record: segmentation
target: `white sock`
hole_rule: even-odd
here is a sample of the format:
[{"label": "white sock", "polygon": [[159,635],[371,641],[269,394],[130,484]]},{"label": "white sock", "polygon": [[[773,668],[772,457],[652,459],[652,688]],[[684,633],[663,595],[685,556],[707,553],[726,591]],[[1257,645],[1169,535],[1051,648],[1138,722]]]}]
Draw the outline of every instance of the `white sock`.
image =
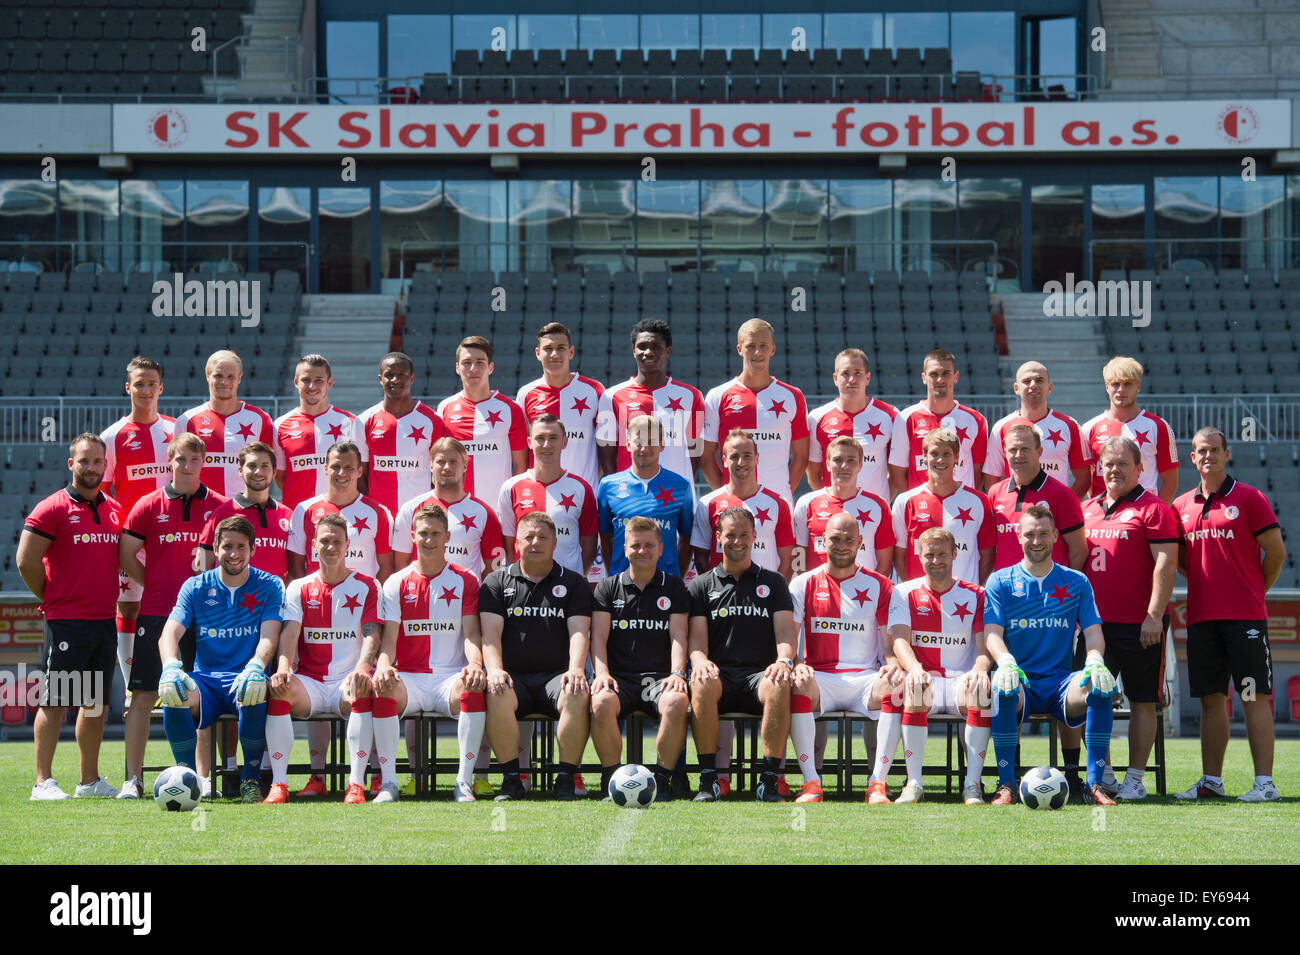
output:
[{"label": "white sock", "polygon": [[814,714],[810,711],[792,713],[790,719],[790,736],[794,744],[804,782],[821,782],[817,768],[814,750],[816,731]]},{"label": "white sock", "polygon": [[476,712],[467,712],[463,710],[458,717],[457,728],[458,749],[461,755],[457,781],[467,788],[472,787],[475,764],[474,756],[479,750],[479,745],[483,737],[486,720],[486,713],[482,711]]},{"label": "white sock", "polygon": [[718,728],[718,739],[715,760],[719,778],[730,779],[729,769],[736,732],[735,724],[731,721],[721,721]]},{"label": "white sock", "polygon": [[531,721],[519,721],[518,725],[519,735],[519,749],[518,756],[521,772],[525,772],[531,767],[531,752],[533,739],[535,731],[535,723]]},{"label": "white sock", "polygon": [[[922,769],[924,749],[928,733],[928,726],[924,723],[906,723],[901,724],[901,733],[904,749],[905,761],[908,781],[922,784]],[[925,713],[913,714],[913,718],[919,716],[924,719]]]},{"label": "white sock", "polygon": [[265,727],[266,753],[270,757],[273,783],[282,784],[287,783],[287,769],[294,740],[292,720],[288,714],[267,716]]},{"label": "white sock", "polygon": [[882,711],[878,721],[876,758],[870,782],[887,782],[889,770],[901,735],[902,725],[902,712]]},{"label": "white sock", "polygon": [[967,766],[966,785],[979,785],[991,735],[991,727],[985,719],[985,725],[973,726],[969,724],[964,725]]},{"label": "white sock", "polygon": [[1270,775],[1255,775],[1255,785],[1274,785],[1273,777]]},{"label": "white sock", "polygon": [[330,725],[323,721],[313,721],[308,723],[308,735],[310,767],[314,775],[324,775],[325,758],[330,740]]},{"label": "white sock", "polygon": [[1144,779],[1145,773],[1145,769],[1135,769],[1131,768],[1126,771],[1125,782],[1126,784],[1131,781],[1135,783],[1142,783]]},{"label": "white sock", "polygon": [[398,716],[372,718],[374,738],[374,753],[378,755],[382,784],[387,785],[396,783],[396,754],[400,733]]},{"label": "white sock", "polygon": [[350,783],[364,785],[366,768],[373,745],[374,736],[373,727],[373,718],[370,712],[359,713],[354,709],[348,717],[346,735],[349,751],[351,770]]},{"label": "white sock", "polygon": [[134,632],[128,632],[117,631],[117,656],[120,669],[123,675],[123,684],[125,688],[129,683],[134,640]]},{"label": "white sock", "polygon": [[1222,787],[1223,781],[1221,776],[1215,776],[1204,774],[1204,779],[1207,783],[1216,784]]}]

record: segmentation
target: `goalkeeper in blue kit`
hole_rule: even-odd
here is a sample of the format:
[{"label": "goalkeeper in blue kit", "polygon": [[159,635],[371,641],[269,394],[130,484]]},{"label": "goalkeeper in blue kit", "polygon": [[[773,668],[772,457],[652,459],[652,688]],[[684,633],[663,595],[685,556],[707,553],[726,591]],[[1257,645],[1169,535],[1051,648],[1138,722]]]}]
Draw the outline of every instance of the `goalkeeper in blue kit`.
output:
[{"label": "goalkeeper in blue kit", "polygon": [[[1009,805],[1015,800],[1019,724],[1026,715],[1049,715],[1071,727],[1085,726],[1087,769],[1086,802],[1108,806],[1116,804],[1097,785],[1106,765],[1113,719],[1112,699],[1116,681],[1104,664],[1104,638],[1091,584],[1082,573],[1052,562],[1052,550],[1058,535],[1050,509],[1039,503],[1023,510],[1018,531],[1025,558],[1022,562],[995,572],[987,579],[984,619],[988,653],[998,662],[992,681],[993,694],[991,727],[1000,784],[991,805]],[[1070,672],[1076,628],[1081,629],[1088,655],[1083,671]]]},{"label": "goalkeeper in blue kit", "polygon": [[[237,712],[242,761],[240,793],[243,803],[262,801],[258,775],[265,746],[267,680],[265,671],[278,647],[284,589],[279,577],[249,566],[254,547],[254,526],[244,517],[231,517],[221,521],[215,529],[214,549],[219,566],[185,581],[162,632],[158,646],[163,663],[158,692],[164,711],[164,728],[177,764],[194,768],[197,729],[209,727],[220,715]],[[179,656],[180,638],[191,628],[197,640],[193,673],[184,673]]]}]

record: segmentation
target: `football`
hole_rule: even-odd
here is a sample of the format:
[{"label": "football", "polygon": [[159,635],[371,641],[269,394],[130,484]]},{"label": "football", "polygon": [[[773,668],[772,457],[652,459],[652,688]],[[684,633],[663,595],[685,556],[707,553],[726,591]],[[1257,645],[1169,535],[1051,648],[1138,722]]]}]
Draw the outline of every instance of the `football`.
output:
[{"label": "football", "polygon": [[1020,797],[1023,804],[1030,809],[1060,809],[1067,803],[1069,795],[1068,786],[1064,775],[1057,769],[1042,765],[1026,772],[1020,784]]},{"label": "football", "polygon": [[153,789],[154,798],[159,807],[167,811],[192,811],[200,802],[200,782],[195,770],[182,766],[173,766],[161,772],[156,778]]},{"label": "football", "polygon": [[656,781],[652,772],[644,766],[636,764],[627,764],[617,769],[609,782],[609,794],[613,802],[620,807],[635,808],[646,808],[654,802],[656,794]]}]

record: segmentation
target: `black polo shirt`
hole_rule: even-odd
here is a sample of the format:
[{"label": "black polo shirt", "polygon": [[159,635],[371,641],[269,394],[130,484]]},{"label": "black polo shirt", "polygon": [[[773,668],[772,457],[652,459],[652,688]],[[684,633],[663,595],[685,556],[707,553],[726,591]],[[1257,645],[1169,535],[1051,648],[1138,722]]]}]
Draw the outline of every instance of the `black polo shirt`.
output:
[{"label": "black polo shirt", "polygon": [[567,670],[569,662],[570,636],[567,619],[574,616],[590,616],[592,606],[591,591],[584,577],[553,562],[550,573],[538,583],[523,575],[522,564],[518,562],[490,573],[480,586],[478,613],[495,613],[505,618],[501,641],[503,665],[508,672],[531,673],[554,673]]},{"label": "black polo shirt", "polygon": [[689,595],[680,577],[657,570],[644,590],[639,589],[633,581],[630,570],[604,579],[597,585],[593,598],[593,608],[611,614],[611,624],[607,644],[607,663],[611,673],[668,673],[671,669],[671,641],[669,622],[672,614],[687,614],[690,608]]},{"label": "black polo shirt", "polygon": [[774,617],[777,612],[794,610],[787,583],[779,574],[752,563],[736,580],[725,572],[721,563],[694,579],[689,586],[691,616],[708,618],[708,657],[715,665],[753,670],[763,669],[777,660]]}]

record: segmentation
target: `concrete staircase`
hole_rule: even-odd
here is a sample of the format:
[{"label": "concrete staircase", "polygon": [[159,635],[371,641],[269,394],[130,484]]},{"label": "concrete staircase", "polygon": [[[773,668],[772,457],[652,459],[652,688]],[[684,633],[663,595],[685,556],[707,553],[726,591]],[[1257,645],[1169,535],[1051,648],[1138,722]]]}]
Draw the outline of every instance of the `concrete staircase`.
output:
[{"label": "concrete staircase", "polygon": [[[223,95],[243,97],[288,98],[299,91],[298,62],[301,18],[303,10],[303,0],[256,0],[253,13],[243,15],[245,41],[236,45],[241,51],[242,62],[239,73],[235,78],[224,78],[218,82]],[[293,38],[285,42],[285,36]]]},{"label": "concrete staircase", "polygon": [[388,351],[396,302],[396,295],[362,295],[304,295],[298,335],[295,341],[296,356],[312,352],[322,354],[330,361],[335,385],[330,393],[333,405],[356,414],[381,400],[382,394],[377,380],[379,361]]},{"label": "concrete staircase", "polygon": [[1067,318],[1049,317],[1043,314],[1044,293],[1016,293],[1001,295],[1009,354],[999,359],[1001,376],[1009,383],[1013,382],[1017,368],[1026,361],[1037,360],[1047,366],[1054,388],[1050,405],[1082,421],[1092,417],[1105,407],[1105,397],[1100,375],[1101,367],[1110,356],[1105,353],[1105,343],[1099,321],[1093,318]]}]

